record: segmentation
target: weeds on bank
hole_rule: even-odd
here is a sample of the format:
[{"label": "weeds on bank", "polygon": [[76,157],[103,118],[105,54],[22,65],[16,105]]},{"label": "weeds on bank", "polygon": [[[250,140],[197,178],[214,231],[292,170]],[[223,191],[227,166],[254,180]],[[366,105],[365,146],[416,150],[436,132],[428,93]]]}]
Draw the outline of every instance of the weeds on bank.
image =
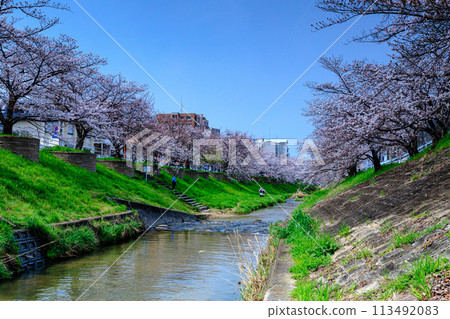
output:
[{"label": "weeds on bank", "polygon": [[345,222],[341,224],[341,227],[339,233],[340,237],[345,237],[349,235],[350,233],[350,228]]},{"label": "weeds on bank", "polygon": [[142,231],[144,227],[140,221],[134,217],[124,219],[126,220],[98,221],[94,221],[91,226],[71,227],[62,228],[50,226],[36,215],[28,220],[26,228],[32,232],[41,240],[41,244],[47,245],[47,257],[53,260],[57,259],[77,256],[94,250],[98,248],[100,244],[105,245],[125,240],[133,237]]},{"label": "weeds on bank", "polygon": [[296,284],[296,288],[291,295],[297,300],[302,301],[322,301],[341,300],[345,289],[336,284],[331,286],[329,283],[325,283],[302,279],[304,280],[299,280]]},{"label": "weeds on bank", "polygon": [[117,223],[113,221],[106,221],[102,220],[93,222],[93,227],[96,232],[99,239],[102,244],[110,244],[120,242],[127,239],[131,238],[142,230],[143,225],[139,221],[131,219],[127,219],[125,223],[121,222]]},{"label": "weeds on bank", "polygon": [[51,259],[63,258],[76,256],[90,252],[96,249],[101,245],[107,245],[123,241],[134,237],[144,229],[142,223],[135,218],[127,218],[124,220],[116,220],[106,221],[104,220],[94,221],[91,226],[72,227],[62,228],[53,228],[52,233],[55,242],[51,245],[47,252],[47,256]]},{"label": "weeds on bank", "polygon": [[[320,266],[328,264],[332,259],[332,255],[339,247],[335,239],[331,237],[329,233],[323,233],[320,229],[320,222],[313,218],[309,215],[304,213],[299,209],[295,209],[293,216],[291,221],[286,228],[278,229],[276,233],[280,238],[285,238],[287,243],[291,245],[291,251],[295,265],[290,270],[293,274],[293,278],[301,279]],[[300,291],[304,287],[301,285],[294,290],[293,295],[298,297],[304,293]]]},{"label": "weeds on bank", "polygon": [[[267,244],[261,243],[256,237],[253,239],[244,240],[240,234],[236,232],[232,235],[228,236],[229,241],[233,250],[235,256],[241,282],[240,290],[242,300],[248,301],[257,300],[262,300],[265,286],[270,276],[270,269],[275,259],[279,240],[277,237],[270,235]],[[252,253],[249,254],[248,247],[252,247]]]},{"label": "weeds on bank", "polygon": [[431,298],[432,288],[431,275],[450,268],[450,264],[447,259],[440,257],[435,259],[427,255],[425,255],[412,264],[409,270],[404,274],[392,280],[386,278],[386,283],[381,290],[366,293],[365,297],[372,300],[386,300],[392,297],[396,293],[400,293],[407,290],[417,298],[420,300],[427,300]]},{"label": "weeds on bank", "polygon": [[[12,255],[17,254],[18,250],[18,247],[14,240],[14,238],[12,230],[12,226],[9,225],[0,221],[0,256],[5,257],[3,260],[0,258],[0,279],[7,279],[11,278],[14,272],[15,268],[20,266],[20,261],[16,258],[10,259],[9,257]],[[5,260],[10,260],[9,264],[12,267],[8,267],[5,263]]]},{"label": "weeds on bank", "polygon": [[73,257],[85,253],[92,251],[98,247],[98,242],[96,238],[94,230],[90,227],[86,226],[82,226],[80,227],[69,227],[64,229],[60,229],[56,230],[57,241],[51,245],[47,252],[47,257],[51,259],[63,258],[68,257]]},{"label": "weeds on bank", "polygon": [[[374,255],[373,254],[368,248],[364,247],[360,247],[356,248],[358,249],[356,253],[349,255],[346,257],[341,260],[343,261],[341,261],[344,266],[350,262],[354,260],[363,259],[368,259],[372,257]],[[357,244],[355,247],[358,246]]]},{"label": "weeds on bank", "polygon": [[380,232],[382,233],[386,233],[392,230],[393,228],[392,222],[391,220],[387,220],[383,222],[381,226],[382,226],[382,228]]},{"label": "weeds on bank", "polygon": [[2,256],[6,254],[12,254],[17,252],[18,250],[17,244],[15,243],[14,239],[12,226],[9,225],[0,221],[0,256]]},{"label": "weeds on bank", "polygon": [[440,229],[444,227],[448,224],[448,221],[449,220],[445,219],[429,227],[422,231],[417,231],[416,229],[412,230],[406,227],[403,231],[395,232],[392,241],[393,246],[396,248],[409,244],[415,241],[416,239],[428,234],[434,231],[435,230]]}]

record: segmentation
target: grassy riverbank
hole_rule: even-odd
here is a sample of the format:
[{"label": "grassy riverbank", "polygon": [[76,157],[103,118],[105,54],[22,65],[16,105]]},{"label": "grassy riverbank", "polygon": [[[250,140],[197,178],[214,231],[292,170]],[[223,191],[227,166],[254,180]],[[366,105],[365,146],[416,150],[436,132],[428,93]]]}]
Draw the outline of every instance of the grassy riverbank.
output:
[{"label": "grassy riverbank", "polygon": [[[40,163],[36,163],[15,155],[8,151],[0,149],[0,191],[2,195],[0,199],[0,279],[9,278],[20,269],[20,260],[16,257],[18,248],[14,241],[13,229],[26,228],[33,230],[47,247],[47,257],[52,260],[80,255],[104,245],[122,241],[135,236],[142,231],[142,225],[138,219],[121,221],[95,222],[89,226],[61,228],[51,226],[51,224],[117,213],[126,211],[126,207],[107,200],[109,195],[157,206],[188,212],[194,212],[192,207],[180,201],[176,201],[177,197],[170,191],[150,179],[148,183],[141,178],[131,178],[120,174],[99,164],[95,173],[70,165],[55,157],[47,150],[40,151]],[[236,206],[235,212],[243,213],[273,204],[273,200],[267,197],[260,199],[258,193],[259,186],[254,183],[223,182],[201,179],[188,191],[189,195],[214,208],[232,208]],[[280,202],[296,190],[294,185],[274,185],[263,183],[263,187]],[[186,189],[193,181],[187,178],[178,182],[178,187]],[[58,147],[51,149],[57,151],[72,151],[71,149]],[[164,172],[162,178],[171,179]]]},{"label": "grassy riverbank", "polygon": [[[124,206],[118,205],[108,200],[106,196],[114,196],[162,207],[168,207],[175,201],[176,197],[165,189],[157,185],[140,180],[127,177],[98,164],[96,173],[90,172],[62,161],[45,151],[40,152],[40,163],[35,163],[4,150],[0,149],[0,191],[2,195],[0,199],[0,215],[20,227],[26,227],[31,223],[39,222],[43,224],[56,223],[126,211]],[[190,207],[178,201],[172,208],[178,210],[189,211]]]},{"label": "grassy riverbank", "polygon": [[[0,224],[0,279],[9,278],[20,269],[19,259],[14,257],[19,251],[12,234],[14,228],[27,228],[36,231],[43,243],[52,243],[48,246],[47,254],[50,259],[56,259],[74,256],[91,251],[103,245],[133,237],[142,230],[142,225],[138,219],[128,220],[121,222],[96,222],[90,227],[73,227],[62,229],[50,226],[50,224],[123,212],[127,210],[125,206],[109,201],[107,196],[114,196],[167,208],[175,202],[176,196],[154,183],[127,177],[98,164],[96,174],[63,162],[47,151],[40,151],[40,163],[36,163],[15,155],[10,152],[0,149]],[[178,201],[171,208],[192,213],[191,207]],[[14,227],[6,222],[3,218],[14,224]],[[62,151],[70,151],[70,149],[58,149]]]},{"label": "grassy riverbank", "polygon": [[[40,223],[36,220],[27,227],[38,236],[41,245],[45,248],[45,253],[48,260],[55,261],[63,259],[76,257],[93,251],[101,247],[112,244],[125,241],[136,237],[145,230],[144,226],[136,214],[136,215],[123,219],[111,220],[106,221],[104,220],[93,221],[90,225],[66,227],[55,227]],[[21,268],[20,258],[17,256],[18,248],[14,240],[11,226],[0,223],[0,280],[5,279],[11,279],[20,272]]]},{"label": "grassy riverbank", "polygon": [[[368,170],[345,180],[331,188],[319,190],[305,197],[303,203],[293,212],[291,222],[285,227],[274,227],[274,232],[288,244],[295,264],[290,270],[292,275],[297,281],[292,297],[297,300],[375,300],[391,298],[396,293],[411,293],[419,299],[431,297],[430,273],[443,271],[450,267],[445,258],[429,257],[426,248],[412,252],[412,243],[418,239],[422,241],[438,231],[447,234],[443,230],[448,223],[441,193],[445,183],[445,171],[450,143],[449,134],[434,150],[428,149],[412,158],[405,164],[397,164],[386,166],[379,172]],[[374,279],[368,279],[361,284],[348,285],[344,284],[338,285],[334,282],[346,282],[345,272],[353,273],[362,278],[381,277],[372,271],[387,258],[414,258],[415,254],[422,257],[405,270],[405,275],[383,280],[383,289],[376,288],[379,283]],[[370,284],[372,288],[366,293],[355,293],[354,290]],[[400,257],[383,257],[394,250],[402,252]],[[446,247],[446,236],[439,241],[436,245]],[[399,205],[389,209],[386,205],[394,201]],[[404,265],[394,265],[395,269]],[[367,238],[365,234],[374,234]],[[434,186],[439,192],[433,190]],[[426,194],[420,194],[426,190]]]},{"label": "grassy riverbank", "polygon": [[[199,177],[198,181],[187,176],[177,180],[177,191],[184,192],[188,196],[194,198],[198,202],[211,208],[227,212],[231,212],[239,214],[244,214],[267,206],[274,205],[274,201],[279,202],[284,200],[289,197],[297,190],[298,186],[291,184],[280,184],[247,182],[227,181],[220,181],[213,179],[206,179]],[[170,186],[172,176],[163,170],[159,178]],[[260,184],[266,191],[266,195],[262,198],[259,197]]]}]

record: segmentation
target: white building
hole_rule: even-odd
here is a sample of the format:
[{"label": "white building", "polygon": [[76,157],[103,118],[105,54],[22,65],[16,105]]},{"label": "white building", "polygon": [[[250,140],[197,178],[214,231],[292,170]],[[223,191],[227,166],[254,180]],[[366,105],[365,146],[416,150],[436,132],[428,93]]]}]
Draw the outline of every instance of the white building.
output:
[{"label": "white building", "polygon": [[[46,148],[56,146],[65,146],[74,148],[76,144],[77,136],[76,130],[73,124],[61,121],[48,121],[46,122],[29,120],[27,121],[23,120],[16,123],[13,127],[13,134],[16,134],[20,136],[26,136],[40,139],[40,148]],[[97,154],[98,157],[107,157],[111,156],[111,143],[106,139],[101,139],[91,135],[88,135],[85,140],[83,149],[88,150],[93,153]]]},{"label": "white building", "polygon": [[259,138],[255,140],[257,148],[269,153],[277,157],[290,157],[289,146],[297,146],[297,140],[295,139],[277,138],[271,139]]}]

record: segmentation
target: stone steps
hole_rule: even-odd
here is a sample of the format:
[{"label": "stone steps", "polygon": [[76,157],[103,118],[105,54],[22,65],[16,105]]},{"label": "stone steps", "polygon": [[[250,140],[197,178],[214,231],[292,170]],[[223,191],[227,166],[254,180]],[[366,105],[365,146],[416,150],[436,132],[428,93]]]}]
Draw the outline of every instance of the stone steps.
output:
[{"label": "stone steps", "polygon": [[[180,200],[193,207],[199,209],[199,211],[205,212],[209,212],[209,208],[206,206],[200,203],[196,202],[196,200],[188,196],[187,195],[175,190],[173,192]],[[154,179],[154,180],[156,184],[165,188],[171,190],[171,187],[165,183],[157,179]]]}]

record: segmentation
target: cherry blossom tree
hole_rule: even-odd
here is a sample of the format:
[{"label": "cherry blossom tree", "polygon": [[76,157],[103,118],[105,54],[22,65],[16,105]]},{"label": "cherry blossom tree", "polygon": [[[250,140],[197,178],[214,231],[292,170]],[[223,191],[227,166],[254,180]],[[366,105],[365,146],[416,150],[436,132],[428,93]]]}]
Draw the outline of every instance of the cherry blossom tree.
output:
[{"label": "cherry blossom tree", "polygon": [[[19,38],[37,34],[50,28],[59,22],[59,18],[49,18],[44,11],[48,9],[69,10],[69,7],[60,3],[49,0],[19,1],[15,0],[4,0],[0,2],[0,42]],[[14,26],[18,22],[23,20],[25,18],[31,18],[28,22],[36,21],[38,25],[31,26],[27,25],[21,32],[17,32],[17,30]]]},{"label": "cherry blossom tree", "polygon": [[[46,109],[42,107],[40,96],[43,92],[53,85],[53,78],[72,72],[77,69],[85,67],[86,63],[80,57],[84,55],[77,50],[77,46],[75,40],[63,35],[56,39],[38,35],[33,35],[0,43],[0,98],[3,105],[0,114],[0,120],[3,126],[3,133],[11,135],[13,125],[19,121],[34,118],[38,118],[44,115],[51,116]],[[87,61],[87,66],[92,62]],[[18,34],[23,32],[17,30]]]},{"label": "cherry blossom tree", "polygon": [[156,131],[163,135],[171,139],[161,148],[161,152],[165,153],[170,152],[170,158],[173,164],[187,168],[190,168],[193,161],[193,151],[194,139],[202,139],[204,136],[204,132],[198,128],[192,127],[191,125],[187,125],[178,119],[170,118],[160,118],[157,122]]},{"label": "cherry blossom tree", "polygon": [[425,35],[430,36],[437,35],[443,43],[448,42],[449,36],[448,31],[450,20],[450,3],[446,0],[441,1],[419,0],[385,0],[381,1],[365,0],[318,0],[316,6],[320,9],[335,14],[334,16],[318,22],[315,26],[318,30],[324,28],[337,24],[344,23],[362,15],[374,15],[382,17],[380,22],[372,29],[357,38],[357,40],[380,41],[390,41],[394,39],[399,39],[413,41],[423,38]]},{"label": "cherry blossom tree", "polygon": [[421,63],[420,68],[398,60],[385,65],[370,63],[363,60],[345,64],[341,58],[325,58],[320,61],[326,69],[334,73],[337,79],[336,83],[310,83],[309,87],[313,89],[316,95],[309,105],[305,115],[310,117],[315,127],[314,135],[327,164],[319,171],[347,171],[347,175],[355,175],[359,164],[367,160],[371,161],[376,171],[381,168],[380,157],[381,152],[393,147],[402,147],[412,156],[418,153],[418,143],[422,133],[426,132],[437,141],[445,135],[448,129],[448,80],[443,72],[442,65],[430,66]]},{"label": "cherry blossom tree", "polygon": [[108,119],[107,124],[102,126],[100,134],[111,142],[114,148],[116,157],[120,159],[120,152],[126,145],[126,141],[145,129],[153,129],[155,123],[153,98],[147,92],[147,87],[144,85],[140,85],[134,82],[128,82],[120,75],[112,77],[109,83],[110,85],[109,89],[111,92],[109,99],[109,110],[107,113]]}]

